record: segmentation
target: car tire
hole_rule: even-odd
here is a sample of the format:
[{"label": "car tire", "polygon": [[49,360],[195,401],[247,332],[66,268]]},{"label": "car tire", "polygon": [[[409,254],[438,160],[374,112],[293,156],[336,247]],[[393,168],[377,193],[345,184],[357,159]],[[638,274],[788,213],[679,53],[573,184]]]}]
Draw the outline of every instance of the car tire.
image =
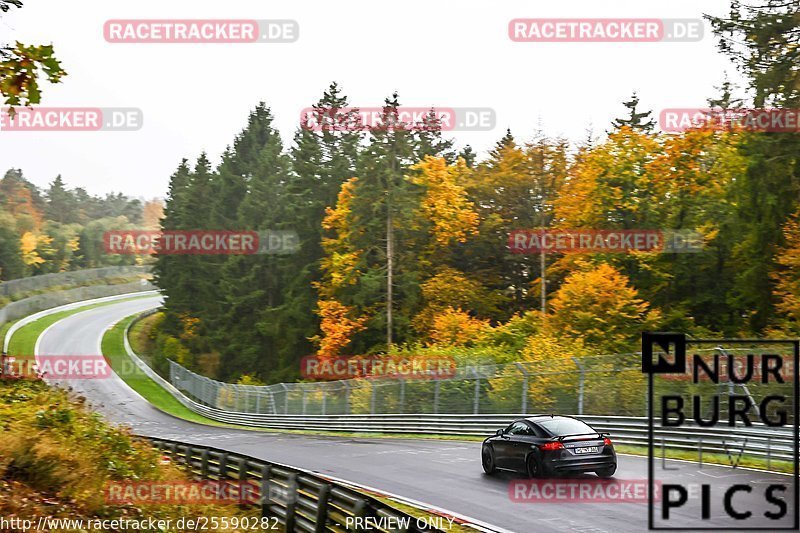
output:
[{"label": "car tire", "polygon": [[599,470],[595,471],[596,475],[601,478],[609,478],[613,476],[616,470],[616,465],[615,465]]},{"label": "car tire", "polygon": [[542,477],[544,473],[543,468],[540,461],[533,455],[529,455],[526,461],[526,471],[529,478],[538,478]]},{"label": "car tire", "polygon": [[495,473],[496,469],[494,452],[492,446],[483,446],[482,451],[482,466],[485,473],[490,475]]}]

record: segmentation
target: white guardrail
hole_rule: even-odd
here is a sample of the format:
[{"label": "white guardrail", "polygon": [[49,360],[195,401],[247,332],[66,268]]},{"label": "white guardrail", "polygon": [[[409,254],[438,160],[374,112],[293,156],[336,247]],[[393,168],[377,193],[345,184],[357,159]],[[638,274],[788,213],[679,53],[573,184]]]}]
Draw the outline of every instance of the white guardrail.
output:
[{"label": "white guardrail", "polygon": [[[399,414],[325,415],[291,415],[239,412],[219,409],[199,403],[185,395],[146,364],[132,349],[128,340],[128,331],[133,322],[126,327],[124,343],[126,351],[137,367],[169,392],[182,404],[192,411],[212,420],[230,424],[278,429],[338,432],[477,436],[489,436],[515,419],[530,415],[512,414]],[[791,460],[794,452],[792,428],[771,428],[759,423],[749,428],[699,427],[690,424],[674,428],[655,426],[655,446],[700,453],[720,453],[736,457],[741,449],[745,455],[778,460]],[[610,433],[615,443],[628,445],[647,446],[649,442],[647,417],[576,415],[597,430]],[[152,310],[138,316],[145,316],[156,310]]]}]

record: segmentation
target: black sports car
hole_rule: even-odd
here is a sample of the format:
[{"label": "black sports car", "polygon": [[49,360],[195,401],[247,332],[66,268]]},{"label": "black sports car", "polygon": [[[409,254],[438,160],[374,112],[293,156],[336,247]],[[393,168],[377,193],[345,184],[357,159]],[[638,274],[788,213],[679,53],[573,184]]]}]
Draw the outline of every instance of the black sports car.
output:
[{"label": "black sports car", "polygon": [[497,430],[496,434],[484,440],[482,448],[482,464],[485,472],[491,475],[496,469],[511,470],[527,473],[531,478],[562,473],[572,473],[595,472],[601,479],[613,476],[617,467],[616,453],[608,434],[598,432],[583,421],[568,416],[546,415],[537,415],[515,420],[507,428]]}]

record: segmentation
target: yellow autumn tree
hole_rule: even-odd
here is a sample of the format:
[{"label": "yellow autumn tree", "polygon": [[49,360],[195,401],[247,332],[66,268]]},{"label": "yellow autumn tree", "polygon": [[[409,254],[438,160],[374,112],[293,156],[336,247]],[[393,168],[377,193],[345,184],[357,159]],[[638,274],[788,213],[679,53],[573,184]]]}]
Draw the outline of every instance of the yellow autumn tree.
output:
[{"label": "yellow autumn tree", "polygon": [[562,188],[554,205],[556,218],[562,228],[617,228],[622,226],[635,227],[645,220],[653,200],[653,184],[647,173],[647,166],[661,150],[661,145],[655,136],[625,126],[610,134],[606,142],[584,152],[570,171],[566,186]]},{"label": "yellow autumn tree", "polygon": [[39,240],[35,234],[31,232],[25,232],[20,239],[20,250],[24,264],[30,267],[35,267],[46,262],[39,254],[37,249],[39,245]]},{"label": "yellow autumn tree", "polygon": [[351,235],[352,230],[348,218],[352,211],[352,203],[358,178],[351,178],[342,185],[338,197],[336,206],[327,208],[322,224],[323,229],[332,236],[322,238],[322,244],[325,254],[321,260],[321,267],[323,274],[323,280],[314,285],[322,296],[333,297],[339,289],[346,285],[353,285],[357,282],[358,266],[362,251],[353,247]]},{"label": "yellow autumn tree", "polygon": [[444,313],[449,309],[467,310],[476,313],[479,317],[486,318],[492,317],[498,313],[499,298],[476,281],[466,276],[463,272],[451,267],[441,267],[437,273],[422,283],[420,287],[425,305],[421,311],[414,317],[412,324],[417,331],[423,334],[430,333],[436,317]]},{"label": "yellow autumn tree", "polygon": [[775,294],[777,298],[776,309],[784,315],[787,328],[794,333],[800,329],[800,210],[784,224],[783,232],[785,243],[776,256],[775,261],[778,269],[771,274],[775,284]]},{"label": "yellow autumn tree", "polygon": [[549,318],[549,324],[563,338],[580,339],[599,353],[617,353],[631,351],[635,348],[643,330],[654,328],[660,316],[659,312],[650,308],[649,304],[638,297],[638,291],[631,286],[628,278],[611,265],[604,263],[594,266],[579,262],[583,270],[576,271],[569,275],[550,301],[552,314]]},{"label": "yellow autumn tree", "polygon": [[434,315],[430,334],[430,338],[433,345],[454,346],[469,346],[479,342],[484,339],[491,328],[488,320],[481,320],[460,309],[448,308]]},{"label": "yellow autumn tree", "polygon": [[430,224],[430,234],[433,248],[443,248],[453,243],[463,243],[472,235],[476,234],[479,220],[474,204],[468,199],[467,192],[459,183],[459,178],[470,171],[463,159],[459,159],[455,165],[448,165],[444,158],[427,156],[422,161],[411,167],[416,173],[408,177],[412,182],[423,187],[425,192],[418,211],[422,218]]},{"label": "yellow autumn tree", "polygon": [[142,211],[142,225],[145,229],[152,230],[158,230],[161,226],[161,220],[164,216],[164,204],[162,200],[157,198],[145,202]]}]

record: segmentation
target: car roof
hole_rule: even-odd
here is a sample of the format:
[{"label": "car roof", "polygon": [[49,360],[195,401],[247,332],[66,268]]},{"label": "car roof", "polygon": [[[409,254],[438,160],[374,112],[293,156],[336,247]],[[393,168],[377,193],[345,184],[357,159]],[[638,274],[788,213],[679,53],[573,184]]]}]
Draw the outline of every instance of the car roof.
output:
[{"label": "car roof", "polygon": [[552,415],[546,414],[548,415],[534,415],[523,418],[518,420],[523,420],[527,421],[534,422],[542,421],[546,419],[576,419],[573,417],[562,415]]}]

